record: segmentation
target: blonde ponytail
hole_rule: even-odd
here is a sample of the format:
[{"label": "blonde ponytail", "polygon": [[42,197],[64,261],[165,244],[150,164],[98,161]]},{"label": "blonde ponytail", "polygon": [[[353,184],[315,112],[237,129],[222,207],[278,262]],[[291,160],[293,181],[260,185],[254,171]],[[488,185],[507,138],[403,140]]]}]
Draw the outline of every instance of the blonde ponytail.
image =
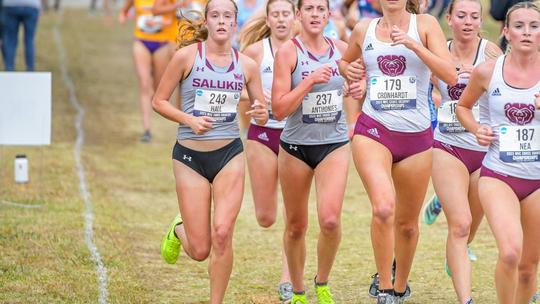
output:
[{"label": "blonde ponytail", "polygon": [[177,40],[178,49],[188,46],[194,43],[201,42],[206,40],[208,36],[208,31],[204,24],[205,20],[201,12],[194,10],[190,11],[188,15],[192,16],[197,15],[200,17],[196,18],[188,18],[182,15],[182,19],[179,23],[179,27],[178,31]]},{"label": "blonde ponytail", "polygon": [[271,36],[271,30],[266,21],[269,13],[269,8],[272,3],[279,1],[284,1],[290,4],[292,9],[293,15],[296,9],[292,0],[268,0],[266,4],[266,15],[253,19],[247,23],[241,31],[240,36],[240,51],[242,51],[250,45],[261,40]]},{"label": "blonde ponytail", "polygon": [[245,25],[240,34],[240,51],[243,51],[248,46],[265,38],[270,37],[271,33],[271,29],[268,26],[266,22],[266,16],[261,16],[250,21]]},{"label": "blonde ponytail", "polygon": [[[196,10],[191,10],[187,15],[191,16],[196,15],[200,16],[197,18],[189,18],[182,14],[182,20],[179,24],[179,31],[177,37],[177,43],[179,49],[185,47],[194,43],[205,41],[208,37],[208,30],[204,24],[206,19],[209,5],[212,0],[208,0],[204,9],[204,15],[200,12]],[[235,21],[237,17],[238,9],[236,2],[234,0],[230,0],[234,6],[235,10]]]}]

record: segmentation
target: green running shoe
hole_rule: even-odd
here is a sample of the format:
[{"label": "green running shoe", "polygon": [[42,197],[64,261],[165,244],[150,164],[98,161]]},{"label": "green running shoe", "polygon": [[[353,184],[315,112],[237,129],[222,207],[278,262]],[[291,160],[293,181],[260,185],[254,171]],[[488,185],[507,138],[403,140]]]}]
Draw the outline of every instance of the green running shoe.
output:
[{"label": "green running shoe", "polygon": [[445,268],[446,274],[450,277],[452,277],[452,273],[449,267],[448,261],[446,259],[445,262]]},{"label": "green running shoe", "polygon": [[477,257],[473,252],[470,247],[470,245],[467,245],[467,252],[469,259],[471,262],[475,262],[477,261]]},{"label": "green running shoe", "polygon": [[424,222],[428,225],[432,225],[436,220],[438,216],[442,210],[442,207],[437,196],[433,195],[429,202],[425,206],[424,210],[423,215]]},{"label": "green running shoe", "polygon": [[308,304],[307,298],[305,294],[293,294],[291,301],[291,304]]},{"label": "green running shoe", "polygon": [[172,264],[176,264],[180,251],[181,246],[181,242],[176,236],[174,231],[176,226],[182,224],[182,219],[179,213],[173,220],[170,225],[167,234],[163,237],[161,245],[161,254],[163,258],[167,263]]},{"label": "green running shoe", "polygon": [[538,293],[535,293],[529,302],[529,304],[534,304],[538,303],[539,295]]},{"label": "green running shoe", "polygon": [[318,301],[319,304],[335,304],[333,297],[327,284],[319,284],[314,280],[315,284],[315,288]]}]

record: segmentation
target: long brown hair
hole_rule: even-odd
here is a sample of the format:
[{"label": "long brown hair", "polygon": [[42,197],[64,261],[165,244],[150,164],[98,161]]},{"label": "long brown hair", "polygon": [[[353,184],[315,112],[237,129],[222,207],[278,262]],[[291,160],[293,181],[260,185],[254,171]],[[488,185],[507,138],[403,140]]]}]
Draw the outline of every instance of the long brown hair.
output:
[{"label": "long brown hair", "polygon": [[[206,19],[209,5],[212,0],[208,0],[206,4],[204,9],[204,13],[195,10],[191,11],[189,15],[194,14],[199,15],[199,18],[188,18],[182,14],[182,20],[179,24],[179,29],[177,37],[177,43],[179,49],[185,47],[194,43],[201,42],[207,40],[208,36],[208,30],[204,24]],[[238,8],[236,2],[233,0],[229,0],[233,3],[235,10],[235,21],[238,14]]]},{"label": "long brown hair", "polygon": [[406,7],[407,12],[411,13],[412,14],[420,14],[420,5],[418,0],[407,0]]},{"label": "long brown hair", "polygon": [[293,14],[295,13],[295,8],[294,3],[290,0],[269,0],[266,5],[266,16],[262,16],[254,19],[248,22],[241,31],[240,36],[240,51],[242,51],[248,46],[252,44],[265,38],[270,37],[271,33],[271,29],[267,24],[266,20],[269,13],[269,6],[273,3],[280,1],[285,1],[291,5]]}]

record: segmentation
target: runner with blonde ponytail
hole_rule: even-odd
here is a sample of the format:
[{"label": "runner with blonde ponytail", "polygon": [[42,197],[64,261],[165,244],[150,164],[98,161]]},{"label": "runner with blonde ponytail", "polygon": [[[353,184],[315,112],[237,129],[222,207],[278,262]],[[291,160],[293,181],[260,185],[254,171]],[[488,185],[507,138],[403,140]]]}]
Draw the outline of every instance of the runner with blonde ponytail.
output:
[{"label": "runner with blonde ponytail", "polygon": [[[179,124],[176,140],[172,153],[174,173],[180,214],[174,219],[162,240],[161,253],[166,262],[172,264],[176,263],[181,249],[193,260],[204,261],[211,255],[209,264],[210,286],[210,304],[223,303],[233,264],[233,247],[232,243],[234,227],[241,206],[244,190],[244,154],[239,132],[237,106],[244,85],[253,103],[248,113],[258,125],[265,125],[268,119],[268,112],[265,103],[257,64],[251,59],[232,48],[232,37],[236,30],[237,7],[233,0],[209,0],[202,19],[189,21],[181,28],[182,32],[189,31],[193,38],[181,41],[183,47],[176,52],[166,70],[152,101],[153,109],[166,118]],[[169,102],[172,93],[180,85],[181,105],[178,109]]]},{"label": "runner with blonde ponytail", "polygon": [[[275,223],[277,215],[277,199],[279,139],[286,121],[276,121],[271,112],[267,125],[259,126],[252,120],[247,133],[246,154],[257,221],[261,227],[269,227]],[[266,7],[266,16],[254,19],[245,25],[241,33],[241,46],[243,53],[258,63],[267,107],[271,109],[271,96],[274,66],[274,57],[279,48],[293,36],[295,7],[291,0],[268,0]],[[288,303],[292,297],[292,288],[286,258],[282,251],[282,270],[281,279],[278,289],[279,298],[282,303]]]}]

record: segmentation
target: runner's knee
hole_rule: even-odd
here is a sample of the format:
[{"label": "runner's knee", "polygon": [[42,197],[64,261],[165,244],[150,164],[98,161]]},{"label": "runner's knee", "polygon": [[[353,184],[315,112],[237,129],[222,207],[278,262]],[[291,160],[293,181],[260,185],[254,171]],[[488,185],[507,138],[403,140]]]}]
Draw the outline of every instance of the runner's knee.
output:
[{"label": "runner's knee", "polygon": [[291,239],[295,239],[296,240],[301,239],[305,236],[307,229],[307,223],[304,223],[297,222],[293,223],[288,223],[286,227],[286,236]]},{"label": "runner's knee", "polygon": [[499,260],[504,264],[507,266],[512,267],[517,267],[521,257],[522,247],[514,242],[510,242],[508,243],[503,245],[499,252]]}]

